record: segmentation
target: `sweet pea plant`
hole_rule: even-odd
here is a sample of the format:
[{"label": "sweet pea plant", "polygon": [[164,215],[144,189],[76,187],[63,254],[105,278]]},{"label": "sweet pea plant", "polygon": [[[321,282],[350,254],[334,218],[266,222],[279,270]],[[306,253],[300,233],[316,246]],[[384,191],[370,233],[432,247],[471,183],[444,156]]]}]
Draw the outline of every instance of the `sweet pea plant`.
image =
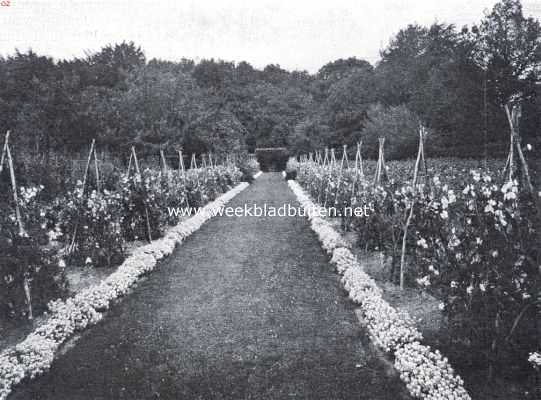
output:
[{"label": "sweet pea plant", "polygon": [[121,225],[123,220],[121,195],[117,192],[106,190],[99,192],[94,189],[89,194],[84,193],[82,182],[79,181],[74,189],[56,201],[59,224],[66,239],[65,243],[69,246],[73,243],[74,247],[73,251],[69,253],[71,261],[81,264],[86,264],[110,266],[121,262],[124,252],[125,241],[121,231]]},{"label": "sweet pea plant", "polygon": [[94,185],[78,181],[73,189],[51,200],[39,196],[44,188],[37,186],[20,187],[19,205],[26,232],[20,234],[11,195],[8,191],[1,195],[0,228],[0,302],[3,315],[9,317],[25,316],[29,313],[28,296],[36,310],[43,309],[49,299],[60,297],[68,291],[64,271],[67,264],[94,266],[109,266],[121,264],[124,259],[127,242],[135,240],[143,241],[162,237],[167,228],[178,223],[178,217],[167,214],[167,207],[202,207],[239,183],[243,174],[237,166],[231,165],[191,169],[184,172],[174,171],[164,172],[153,169],[145,169],[139,174],[134,173],[130,175],[115,173],[115,177],[108,176],[108,185],[100,190]]},{"label": "sweet pea plant", "polygon": [[1,318],[15,318],[28,317],[31,309],[36,313],[43,309],[48,301],[66,293],[67,285],[63,268],[58,262],[57,252],[51,244],[61,233],[50,223],[50,210],[41,203],[40,197],[43,187],[37,186],[19,187],[18,199],[21,218],[25,231],[21,231],[17,222],[11,195],[8,190],[0,196],[0,306]]},{"label": "sweet pea plant", "polygon": [[[521,192],[516,181],[504,182],[494,174],[482,173],[466,162],[442,160],[424,174],[415,189],[402,178],[411,176],[412,164],[405,162],[388,162],[387,174],[390,178],[377,185],[354,170],[341,170],[337,164],[324,166],[314,162],[297,163],[297,180],[320,205],[342,205],[371,204],[371,212],[368,217],[355,218],[347,223],[358,232],[365,249],[382,251],[396,262],[407,209],[414,208],[413,216],[407,239],[408,275],[410,284],[430,292],[441,300],[440,308],[449,322],[448,337],[456,350],[476,360],[486,360],[481,364],[489,366],[489,376],[497,363],[525,364],[529,354],[539,348],[539,314],[541,310],[541,255],[538,242],[540,222],[531,197]],[[369,162],[364,172],[374,170]]]},{"label": "sweet pea plant", "polygon": [[0,400],[5,400],[16,386],[26,379],[31,379],[47,371],[51,366],[56,354],[64,343],[73,335],[100,321],[104,313],[114,301],[129,293],[130,288],[143,276],[151,272],[156,268],[158,261],[172,253],[176,245],[201,227],[203,223],[215,215],[216,211],[247,187],[248,183],[242,182],[203,207],[201,212],[181,222],[168,230],[165,236],[139,248],[118,267],[119,268],[98,284],[91,286],[64,300],[60,299],[50,302],[48,317],[31,333],[23,341],[0,352]]},{"label": "sweet pea plant", "polygon": [[310,198],[296,182],[290,180],[289,184],[301,205],[306,210],[312,228],[319,238],[322,248],[332,257],[330,262],[342,276],[342,282],[351,300],[359,305],[367,328],[373,342],[394,357],[394,364],[410,393],[417,398],[433,400],[444,399],[471,400],[471,398],[464,388],[462,379],[454,372],[447,359],[437,351],[433,351],[427,346],[421,345],[422,336],[409,316],[395,309],[382,298],[382,293],[374,280],[366,274],[339,234],[330,226],[328,221],[309,211],[317,208]]},{"label": "sweet pea plant", "polygon": [[525,360],[529,351],[536,347],[538,338],[531,334],[538,329],[535,316],[541,311],[540,297],[541,287],[539,264],[540,254],[536,237],[539,222],[529,199],[521,195],[516,180],[497,185],[495,177],[472,169],[469,181],[461,191],[455,191],[435,177],[432,192],[426,196],[427,202],[416,214],[416,263],[419,285],[436,294],[442,301],[442,308],[449,321],[449,332],[453,343],[464,347],[468,353],[479,359],[479,353],[485,356],[488,363],[492,366],[500,359],[511,360]]}]

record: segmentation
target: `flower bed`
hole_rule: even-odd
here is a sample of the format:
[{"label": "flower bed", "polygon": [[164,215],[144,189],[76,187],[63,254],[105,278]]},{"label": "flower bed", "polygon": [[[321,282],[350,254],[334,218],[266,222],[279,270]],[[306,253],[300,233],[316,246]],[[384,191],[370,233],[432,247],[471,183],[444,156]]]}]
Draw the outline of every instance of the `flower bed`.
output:
[{"label": "flower bed", "polygon": [[17,345],[0,353],[0,400],[6,399],[13,387],[25,379],[31,379],[45,372],[49,369],[58,350],[65,341],[73,335],[98,322],[114,300],[126,294],[131,286],[144,275],[152,271],[160,259],[172,253],[176,245],[197,230],[222,207],[235,196],[247,187],[248,183],[241,183],[202,208],[201,212],[170,229],[164,237],[139,248],[120,265],[118,269],[99,284],[79,292],[76,296],[63,300],[57,300],[49,304],[49,316],[44,323]]},{"label": "flower bed", "polygon": [[[438,336],[451,347],[447,351],[456,364],[467,370],[485,370],[490,378],[506,380],[510,370],[515,383],[537,379],[538,373],[528,362],[529,354],[539,348],[539,337],[530,333],[539,329],[538,316],[541,309],[539,298],[541,285],[539,240],[541,221],[534,196],[518,181],[503,176],[497,171],[504,165],[497,160],[490,161],[490,168],[480,168],[479,161],[433,159],[421,174],[415,188],[407,178],[412,177],[413,161],[390,161],[386,170],[388,179],[377,184],[369,177],[374,176],[374,162],[365,162],[364,177],[359,168],[341,168],[339,163],[290,162],[290,167],[297,171],[297,180],[317,204],[339,208],[368,206],[371,212],[360,217],[342,216],[341,225],[353,231],[365,250],[381,253],[389,263],[377,273],[382,278],[406,287],[415,287],[440,301],[439,308],[446,322],[446,329],[438,331]],[[525,391],[537,386],[526,383]],[[472,379],[470,384],[481,389]]]},{"label": "flower bed", "polygon": [[405,382],[410,394],[421,399],[471,399],[464,388],[462,379],[454,373],[447,360],[437,351],[432,351],[430,347],[419,344],[422,336],[408,316],[397,311],[382,298],[381,291],[376,284],[362,269],[356,258],[345,245],[339,233],[332,228],[329,223],[312,211],[317,207],[297,182],[289,180],[289,185],[307,214],[313,229],[327,253],[332,256],[331,262],[342,276],[342,282],[349,295],[350,299],[360,305],[370,337],[378,346],[394,356],[396,369],[400,372],[400,378]]}]

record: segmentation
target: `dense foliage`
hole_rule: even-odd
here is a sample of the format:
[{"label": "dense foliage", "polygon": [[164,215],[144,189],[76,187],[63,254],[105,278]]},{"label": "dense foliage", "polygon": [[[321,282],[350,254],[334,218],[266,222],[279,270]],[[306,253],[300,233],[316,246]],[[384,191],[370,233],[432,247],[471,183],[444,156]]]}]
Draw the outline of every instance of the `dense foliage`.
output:
[{"label": "dense foliage", "polygon": [[[111,45],[85,58],[57,61],[30,51],[16,53],[0,60],[0,133],[11,128],[15,142],[24,144],[47,168],[50,152],[84,149],[90,138],[113,151],[136,145],[138,150],[156,154],[156,146],[182,145],[185,153],[227,153],[245,148],[251,152],[257,147],[287,147],[294,153],[304,153],[327,146],[353,145],[365,136],[387,135],[390,142],[409,144],[411,138],[408,130],[383,131],[394,118],[385,118],[385,108],[392,107],[388,114],[409,126],[413,115],[433,132],[429,145],[442,154],[462,156],[464,149],[477,156],[485,144],[500,143],[508,136],[507,122],[501,106],[513,96],[523,94],[522,137],[537,137],[541,114],[537,86],[541,61],[541,29],[538,21],[523,16],[520,0],[503,0],[475,26],[461,29],[442,23],[436,23],[429,27],[411,25],[399,31],[382,52],[381,59],[375,66],[356,58],[340,59],[326,64],[315,74],[299,71],[288,72],[277,65],[268,65],[260,71],[246,62],[236,63],[210,59],[197,62],[185,59],[178,62],[146,59],[142,50],[131,42]],[[397,157],[411,156],[411,147],[405,146]]]},{"label": "dense foliage", "polygon": [[69,264],[100,266],[118,265],[124,260],[127,241],[155,239],[163,236],[167,227],[177,224],[180,217],[167,213],[168,207],[202,207],[240,182],[243,173],[233,164],[187,170],[183,173],[176,171],[164,172],[146,169],[139,174],[118,173],[105,179],[116,182],[113,187],[99,191],[79,181],[74,188],[54,199],[39,197],[43,187],[21,187],[18,199],[24,232],[19,229],[9,183],[2,183],[6,189],[0,198],[2,206],[0,232],[0,278],[0,317],[19,317],[29,314],[28,295],[36,313],[43,309],[48,301],[62,296],[68,291],[64,268]]},{"label": "dense foliage", "polygon": [[[538,244],[540,221],[535,206],[535,200],[526,190],[519,191],[518,183],[498,175],[497,161],[493,161],[493,173],[474,168],[478,161],[453,161],[429,159],[431,167],[414,188],[408,178],[412,176],[413,162],[393,162],[388,167],[388,180],[375,185],[372,176],[372,165],[366,165],[364,170],[367,175],[362,175],[359,170],[342,168],[339,163],[323,166],[313,162],[296,163],[297,179],[320,204],[337,208],[370,206],[369,216],[345,218],[345,227],[359,232],[359,242],[365,249],[381,251],[392,258],[395,268],[400,261],[402,237],[408,212],[413,206],[413,217],[408,232],[406,251],[408,263],[407,277],[410,285],[429,292],[441,300],[441,309],[448,321],[447,335],[455,350],[471,363],[476,361],[478,367],[502,365],[525,366],[529,354],[541,347],[539,338],[541,278],[539,269],[541,254]],[[394,268],[389,280],[396,280],[398,269]]]}]

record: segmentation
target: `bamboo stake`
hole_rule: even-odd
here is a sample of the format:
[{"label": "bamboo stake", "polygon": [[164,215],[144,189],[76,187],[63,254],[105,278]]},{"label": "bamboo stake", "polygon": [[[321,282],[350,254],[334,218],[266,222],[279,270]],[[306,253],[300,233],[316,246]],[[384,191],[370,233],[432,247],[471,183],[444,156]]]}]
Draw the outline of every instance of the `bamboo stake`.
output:
[{"label": "bamboo stake", "polygon": [[29,237],[25,230],[23,225],[19,206],[17,188],[15,175],[13,162],[12,158],[9,144],[8,143],[6,154],[9,168],[10,172],[10,178],[12,187],[13,197],[15,203],[15,207],[16,217],[19,229],[19,236],[24,237]]},{"label": "bamboo stake", "polygon": [[207,168],[207,164],[205,158],[205,154],[202,154],[201,158],[202,160],[202,167],[206,169]]},{"label": "bamboo stake", "polygon": [[[23,225],[19,206],[17,188],[15,176],[13,160],[11,154],[9,143],[9,137],[10,133],[9,129],[6,133],[4,145],[1,158],[0,159],[0,172],[2,172],[5,160],[7,159],[8,166],[10,173],[10,178],[15,206],[16,218],[19,230],[19,237],[28,237]],[[25,272],[23,283],[23,287],[28,308],[28,319],[33,321],[33,313],[31,292],[28,277]]]},{"label": "bamboo stake", "polygon": [[198,168],[195,153],[192,153],[191,161],[190,165],[190,169],[196,169]]},{"label": "bamboo stake", "polygon": [[163,149],[160,149],[160,156],[162,163],[163,172],[167,174],[168,170],[168,168],[164,153]]},{"label": "bamboo stake", "polygon": [[323,162],[323,166],[326,166],[328,162],[329,154],[329,150],[326,146],[325,150]]},{"label": "bamboo stake", "polygon": [[345,162],[346,168],[347,169],[349,169],[349,161],[347,153],[347,145],[343,145],[342,165],[341,168],[342,168]]},{"label": "bamboo stake", "polygon": [[[91,161],[94,150],[95,142],[94,138],[91,143],[89,154],[87,160],[83,177],[82,188],[81,196],[83,197],[85,192],[86,184]],[[79,219],[77,219],[74,229],[71,242],[67,249],[67,253],[70,254],[72,253],[75,247],[76,238],[77,236],[79,223]]]},{"label": "bamboo stake", "polygon": [[337,202],[341,184],[344,165],[344,164],[348,165],[347,154],[347,145],[343,145],[343,153],[341,161],[339,170],[339,174],[335,195],[334,203],[336,206]]},{"label": "bamboo stake", "polygon": [[378,159],[373,183],[375,187],[375,185],[379,185],[383,176],[386,176],[385,169],[384,152],[384,148],[385,138],[379,138],[379,150]]},{"label": "bamboo stake", "polygon": [[509,156],[510,169],[510,173],[509,180],[512,181],[513,177],[513,167],[512,169],[513,162],[512,158],[513,156],[512,149],[516,146],[519,157],[521,163],[522,169],[524,176],[524,180],[527,186],[530,193],[535,195],[535,191],[532,183],[530,178],[529,169],[521,148],[520,143],[520,137],[515,125],[518,125],[519,113],[515,107],[513,107],[512,113],[510,112],[507,103],[505,109],[511,131],[511,150]]},{"label": "bamboo stake", "polygon": [[414,174],[412,184],[412,201],[404,228],[402,240],[401,258],[400,265],[400,289],[404,289],[405,279],[405,260],[407,237],[408,229],[410,225],[413,216],[413,212],[415,200],[416,191],[418,176],[419,167],[421,160],[423,156],[423,150],[424,130],[420,128],[419,133],[419,148],[414,170]]},{"label": "bamboo stake", "polygon": [[1,157],[0,160],[0,174],[3,170],[3,169],[5,158],[7,151],[10,133],[9,129],[6,133],[5,138],[4,144]]},{"label": "bamboo stake", "polygon": [[23,282],[23,289],[24,287],[25,296],[28,308],[28,318],[29,320],[33,320],[33,314],[32,299],[30,286],[28,277],[25,274]]},{"label": "bamboo stake", "polygon": [[94,147],[94,162],[96,178],[96,182],[97,192],[100,193],[101,193],[100,175],[99,173],[98,160],[96,152],[96,150]]},{"label": "bamboo stake", "polygon": [[128,178],[131,170],[131,168],[132,162],[133,156],[134,155],[130,152],[129,162],[128,165],[127,172]]},{"label": "bamboo stake", "polygon": [[179,162],[179,172],[180,170],[183,174],[185,172],[185,168],[183,159],[183,155],[181,150],[178,150]]},{"label": "bamboo stake", "polygon": [[83,182],[82,193],[84,196],[84,190],[85,192],[87,178],[90,166],[91,160],[94,150],[95,143],[95,139],[93,139],[91,143],[91,145],[87,161],[83,178]]},{"label": "bamboo stake", "polygon": [[[149,242],[153,241],[152,240],[151,229],[148,210],[148,207],[145,203],[145,212],[146,222],[148,237]],[[131,149],[134,162],[135,170],[138,177],[141,177],[141,174],[139,165],[136,152],[134,146],[132,146]]]},{"label": "bamboo stake", "polygon": [[138,160],[134,146],[131,147],[134,162],[135,170],[137,175],[141,175],[140,169],[139,166]]}]

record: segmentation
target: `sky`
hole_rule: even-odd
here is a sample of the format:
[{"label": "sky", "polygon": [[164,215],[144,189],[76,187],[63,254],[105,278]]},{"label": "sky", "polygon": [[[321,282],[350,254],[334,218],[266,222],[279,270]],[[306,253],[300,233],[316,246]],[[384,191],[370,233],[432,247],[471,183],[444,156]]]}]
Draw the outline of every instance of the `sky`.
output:
[{"label": "sky", "polygon": [[[480,21],[485,10],[492,8],[496,1],[492,0],[285,0],[152,0],[0,0],[0,55],[14,54],[15,47],[24,52],[30,48],[36,52],[59,59],[78,57],[97,51],[105,45],[124,41],[133,41],[142,47],[148,59],[157,58],[175,61],[184,57],[194,59],[212,58],[233,61],[247,61],[258,69],[272,63],[290,70],[307,70],[313,73],[329,61],[355,56],[376,63],[380,50],[386,47],[391,37],[411,22],[426,25],[436,22],[453,23],[459,27]],[[523,0],[524,14],[541,19],[541,0]]]}]

